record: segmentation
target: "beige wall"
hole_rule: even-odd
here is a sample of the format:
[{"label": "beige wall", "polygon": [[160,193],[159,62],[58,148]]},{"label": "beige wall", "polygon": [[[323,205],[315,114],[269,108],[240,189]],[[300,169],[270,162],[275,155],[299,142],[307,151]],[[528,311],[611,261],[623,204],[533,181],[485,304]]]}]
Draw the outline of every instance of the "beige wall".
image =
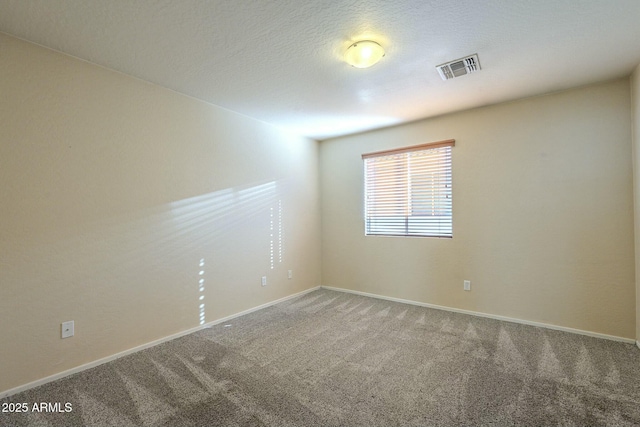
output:
[{"label": "beige wall", "polygon": [[[629,79],[620,80],[425,120],[406,125],[322,142],[320,149],[322,202],[323,285],[348,289],[628,338],[635,337],[633,208]],[[453,239],[380,237],[364,237],[362,153],[452,138],[457,141],[453,151]],[[464,279],[471,281],[472,292],[462,291]]]},{"label": "beige wall", "polygon": [[[199,325],[201,302],[208,322],[320,285],[320,236],[318,170],[318,144],[245,117],[153,85],[0,34],[0,118],[0,344],[0,392]],[[75,337],[60,339],[60,322],[75,320]],[[273,211],[274,233],[273,269],[271,265],[271,226]],[[267,288],[259,284],[262,275],[268,276]],[[295,270],[293,280],[287,280],[287,269]],[[199,278],[205,279],[203,292],[199,290]]]},{"label": "beige wall", "polygon": [[638,65],[631,76],[632,123],[633,147],[634,177],[634,190],[635,234],[635,260],[636,282],[636,341],[640,344],[640,65]]}]

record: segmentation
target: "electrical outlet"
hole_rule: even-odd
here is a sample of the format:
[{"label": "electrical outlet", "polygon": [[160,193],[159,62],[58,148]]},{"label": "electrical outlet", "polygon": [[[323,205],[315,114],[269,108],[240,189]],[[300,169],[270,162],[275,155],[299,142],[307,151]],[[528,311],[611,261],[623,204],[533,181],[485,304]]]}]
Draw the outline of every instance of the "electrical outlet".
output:
[{"label": "electrical outlet", "polygon": [[464,290],[466,291],[470,291],[471,289],[471,284],[469,280],[464,280]]},{"label": "electrical outlet", "polygon": [[292,279],[293,277],[293,272],[292,270],[288,270],[288,279]]},{"label": "electrical outlet", "polygon": [[262,276],[261,280],[261,284],[263,287],[267,285],[267,276]]},{"label": "electrical outlet", "polygon": [[63,322],[61,325],[61,338],[65,338],[72,337],[74,334],[74,321],[66,321],[68,322]]}]

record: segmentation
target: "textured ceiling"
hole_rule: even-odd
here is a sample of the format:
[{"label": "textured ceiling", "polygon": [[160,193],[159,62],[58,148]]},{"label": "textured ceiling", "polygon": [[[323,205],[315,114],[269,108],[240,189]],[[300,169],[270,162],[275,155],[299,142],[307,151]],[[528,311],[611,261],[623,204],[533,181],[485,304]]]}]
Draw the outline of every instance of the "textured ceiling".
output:
[{"label": "textured ceiling", "polygon": [[[0,31],[10,34],[148,81],[301,134],[320,139],[391,125],[454,111],[510,100],[629,75],[640,60],[640,0],[579,1],[555,0],[414,0],[376,1],[332,0],[0,0]],[[364,38],[377,40],[388,52],[379,64],[365,70],[352,68],[342,61],[342,54],[353,41]],[[434,66],[477,52],[483,71],[442,82]]]}]

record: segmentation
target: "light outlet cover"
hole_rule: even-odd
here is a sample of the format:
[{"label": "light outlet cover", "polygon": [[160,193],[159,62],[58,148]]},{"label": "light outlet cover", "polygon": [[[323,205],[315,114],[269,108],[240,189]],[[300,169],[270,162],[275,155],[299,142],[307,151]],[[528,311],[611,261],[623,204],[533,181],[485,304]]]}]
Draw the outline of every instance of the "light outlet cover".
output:
[{"label": "light outlet cover", "polygon": [[465,291],[469,291],[471,290],[470,287],[471,285],[469,280],[464,280],[464,289]]},{"label": "light outlet cover", "polygon": [[61,325],[61,338],[65,338],[72,337],[74,334],[74,321],[66,321],[68,322],[63,322]]}]

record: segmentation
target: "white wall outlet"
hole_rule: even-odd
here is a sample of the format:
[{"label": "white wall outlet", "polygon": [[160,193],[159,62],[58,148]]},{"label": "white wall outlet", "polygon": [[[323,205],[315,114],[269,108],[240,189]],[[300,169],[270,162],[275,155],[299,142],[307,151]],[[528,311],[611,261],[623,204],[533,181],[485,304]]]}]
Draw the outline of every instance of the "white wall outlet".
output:
[{"label": "white wall outlet", "polygon": [[292,279],[293,277],[293,272],[292,270],[288,270],[288,279]]},{"label": "white wall outlet", "polygon": [[464,290],[466,291],[470,291],[471,289],[471,284],[469,280],[464,280]]},{"label": "white wall outlet", "polygon": [[66,321],[68,322],[63,322],[61,325],[61,338],[65,338],[72,337],[74,334],[74,321]]},{"label": "white wall outlet", "polygon": [[267,276],[262,276],[261,280],[261,284],[263,287],[267,285]]}]

